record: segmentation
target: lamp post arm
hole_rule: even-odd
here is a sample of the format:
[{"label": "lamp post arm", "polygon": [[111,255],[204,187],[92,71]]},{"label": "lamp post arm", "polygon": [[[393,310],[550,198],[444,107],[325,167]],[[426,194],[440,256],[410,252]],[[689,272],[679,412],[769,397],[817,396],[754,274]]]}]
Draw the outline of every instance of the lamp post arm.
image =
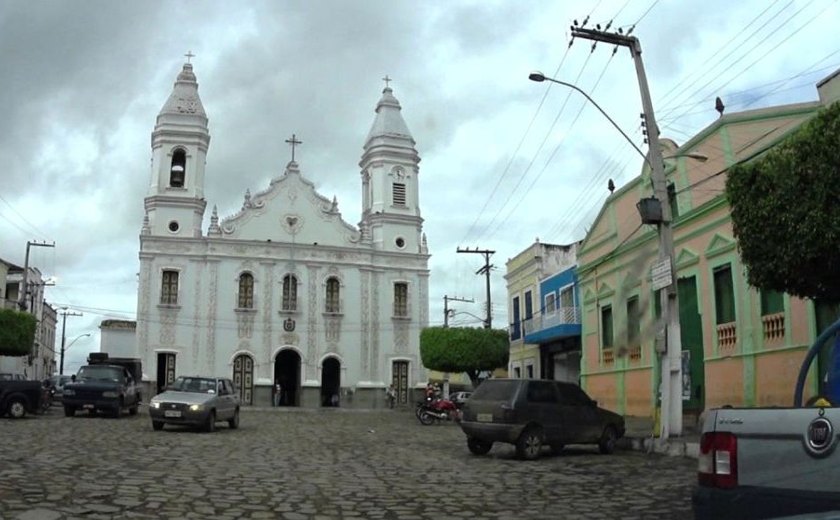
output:
[{"label": "lamp post arm", "polygon": [[622,135],[628,142],[651,167],[651,165],[646,154],[641,151],[641,150],[609,115],[584,91],[575,85],[548,77],[544,77],[545,80],[565,86],[574,90],[580,93],[606,117],[609,121]]}]

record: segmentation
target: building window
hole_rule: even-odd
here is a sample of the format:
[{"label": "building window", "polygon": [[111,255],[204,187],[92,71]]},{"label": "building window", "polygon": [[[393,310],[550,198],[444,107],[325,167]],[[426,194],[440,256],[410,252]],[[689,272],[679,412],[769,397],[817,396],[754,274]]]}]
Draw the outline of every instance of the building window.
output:
[{"label": "building window", "polygon": [[526,377],[529,379],[533,379],[534,375],[533,365],[527,365],[526,368]]},{"label": "building window", "polygon": [[725,264],[714,269],[713,276],[714,289],[716,309],[716,323],[719,324],[731,323],[736,321],[734,290],[732,272],[730,264]]},{"label": "building window", "polygon": [[531,291],[526,291],[524,297],[525,313],[524,320],[530,320],[532,317],[533,310],[532,295]]},{"label": "building window", "polygon": [[545,314],[553,314],[556,310],[556,296],[553,292],[545,296]]},{"label": "building window", "polygon": [[629,349],[640,345],[640,328],[641,316],[639,310],[639,298],[634,296],[627,300],[627,304],[626,308],[627,314],[627,342]]},{"label": "building window", "polygon": [[325,311],[328,313],[336,313],[340,312],[340,285],[337,278],[329,278],[326,283],[326,292]]},{"label": "building window", "polygon": [[574,308],[574,290],[572,285],[561,290],[560,295],[560,308],[569,309]]},{"label": "building window", "polygon": [[520,321],[519,296],[512,298],[512,309],[513,319],[511,335],[511,340],[518,340],[521,336]]},{"label": "building window", "polygon": [[406,185],[403,183],[393,183],[393,204],[396,206],[406,206]]},{"label": "building window", "polygon": [[179,274],[177,271],[169,270],[165,270],[162,274],[161,304],[170,305],[177,305],[178,301],[178,288]]},{"label": "building window", "polygon": [[672,221],[676,219],[679,215],[679,209],[676,190],[675,185],[672,183],[667,186],[668,203],[670,207],[671,213],[671,217]]},{"label": "building window", "polygon": [[282,310],[287,311],[293,311],[297,310],[297,278],[291,274],[286,274],[283,279],[282,300]]},{"label": "building window", "polygon": [[515,378],[521,378],[521,368],[518,366],[513,368]]},{"label": "building window", "polygon": [[394,317],[408,317],[408,284],[403,282],[394,283]]},{"label": "building window", "polygon": [[769,290],[767,291],[761,291],[761,315],[765,316],[784,312],[784,304],[783,293],[776,291]]},{"label": "building window", "polygon": [[602,349],[611,349],[613,346],[613,317],[611,305],[607,305],[601,308],[601,331]]},{"label": "building window", "polygon": [[254,281],[253,276],[249,273],[242,273],[239,278],[238,308],[249,309],[253,308],[253,297]]},{"label": "building window", "polygon": [[183,188],[185,183],[186,152],[182,149],[178,149],[173,153],[170,172],[170,187]]}]

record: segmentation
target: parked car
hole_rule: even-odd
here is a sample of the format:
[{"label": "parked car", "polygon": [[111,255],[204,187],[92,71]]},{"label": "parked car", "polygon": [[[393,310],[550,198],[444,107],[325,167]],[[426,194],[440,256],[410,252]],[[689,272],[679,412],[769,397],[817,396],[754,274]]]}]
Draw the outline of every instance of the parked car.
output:
[{"label": "parked car", "polygon": [[569,383],[545,380],[517,379],[489,379],[480,384],[463,407],[463,417],[460,424],[467,437],[468,448],[473,454],[480,455],[488,453],[496,441],[513,444],[519,457],[532,460],[538,458],[544,445],[548,445],[557,453],[567,444],[597,444],[602,453],[612,453],[617,440],[625,434],[624,418],[610,411],[600,408],[579,386]]},{"label": "parked car", "polygon": [[4,373],[0,373],[0,381],[25,381],[26,377],[20,374]]},{"label": "parked car", "polygon": [[44,387],[41,382],[35,381],[28,381],[14,377],[5,377],[4,373],[4,377],[0,379],[0,416],[7,415],[12,418],[22,418],[28,413],[36,413],[41,410],[42,402],[44,395]]},{"label": "parked car", "polygon": [[71,382],[65,383],[62,397],[65,416],[72,417],[79,410],[87,410],[91,412],[103,411],[118,419],[123,409],[128,408],[130,415],[136,415],[142,399],[140,387],[138,383],[140,371],[139,361],[131,360],[112,359],[91,356],[88,360],[89,364],[81,367],[76,375],[71,377]]},{"label": "parked car", "polygon": [[217,421],[227,421],[230,428],[235,429],[239,427],[240,400],[230,380],[225,378],[205,377],[188,377],[180,376],[160,394],[151,399],[149,412],[154,430],[161,430],[165,424],[187,425],[200,427],[208,432],[213,432]]},{"label": "parked car", "polygon": [[451,401],[459,408],[463,406],[467,400],[471,396],[472,392],[462,391],[450,394],[449,399]]},{"label": "parked car", "polygon": [[61,403],[63,400],[64,384],[71,382],[71,375],[54,375],[49,378],[50,385],[55,390],[52,394],[52,398],[53,402],[57,402]]}]

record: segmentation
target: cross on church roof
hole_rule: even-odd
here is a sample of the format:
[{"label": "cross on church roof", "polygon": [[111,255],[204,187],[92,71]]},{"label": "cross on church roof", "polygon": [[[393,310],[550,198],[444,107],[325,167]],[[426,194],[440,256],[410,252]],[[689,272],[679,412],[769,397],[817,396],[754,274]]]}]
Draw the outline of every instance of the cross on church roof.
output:
[{"label": "cross on church roof", "polygon": [[296,139],[296,135],[294,133],[290,139],[285,140],[285,142],[290,144],[292,148],[292,157],[291,159],[293,163],[295,160],[295,146],[301,144],[302,144],[302,142]]},{"label": "cross on church roof", "polygon": [[386,88],[389,88],[389,84],[392,80],[386,73],[386,76],[381,79],[386,82]]},{"label": "cross on church roof", "polygon": [[184,55],[187,59],[187,63],[190,63],[190,59],[193,57],[195,57],[195,55],[190,52],[192,51],[187,51],[189,52]]}]

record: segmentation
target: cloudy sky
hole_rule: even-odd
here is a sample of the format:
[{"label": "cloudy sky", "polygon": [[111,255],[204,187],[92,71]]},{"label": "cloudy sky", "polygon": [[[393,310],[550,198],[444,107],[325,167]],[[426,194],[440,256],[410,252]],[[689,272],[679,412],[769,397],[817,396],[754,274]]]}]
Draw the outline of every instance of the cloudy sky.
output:
[{"label": "cloudy sky", "polygon": [[430,312],[433,323],[443,322],[443,295],[475,298],[475,304],[456,304],[455,324],[474,325],[483,314],[484,280],[473,273],[483,264],[480,256],[455,253],[458,246],[492,248],[494,321],[497,327],[507,323],[504,263],[535,240],[563,244],[583,238],[607,193],[608,178],[620,187],[639,172],[642,159],[598,111],[573,91],[527,80],[533,69],[576,84],[590,94],[642,148],[639,91],[629,51],[581,40],[568,47],[572,20],[631,29],[640,40],[661,134],[682,143],[717,118],[713,100],[720,95],[729,112],[816,99],[815,83],[840,67],[840,39],[835,34],[840,7],[835,0],[663,0],[517,1],[301,0],[230,2],[0,1],[0,258],[23,265],[26,240],[55,242],[55,248],[33,248],[30,263],[58,282],[47,290],[47,301],[84,312],[67,320],[67,341],[90,331],[68,352],[67,367],[74,371],[87,352],[99,348],[98,322],[107,318],[135,318],[139,233],[149,178],[150,132],[189,49],[213,135],[207,163],[206,197],[226,217],[240,208],[245,190],[260,191],[291,157],[285,141],[293,132],[305,142],[296,153],[303,172],[327,198],[336,195],[345,221],[358,222],[362,208],[358,162],[387,73],[422,157],[420,199],[431,253]]}]

